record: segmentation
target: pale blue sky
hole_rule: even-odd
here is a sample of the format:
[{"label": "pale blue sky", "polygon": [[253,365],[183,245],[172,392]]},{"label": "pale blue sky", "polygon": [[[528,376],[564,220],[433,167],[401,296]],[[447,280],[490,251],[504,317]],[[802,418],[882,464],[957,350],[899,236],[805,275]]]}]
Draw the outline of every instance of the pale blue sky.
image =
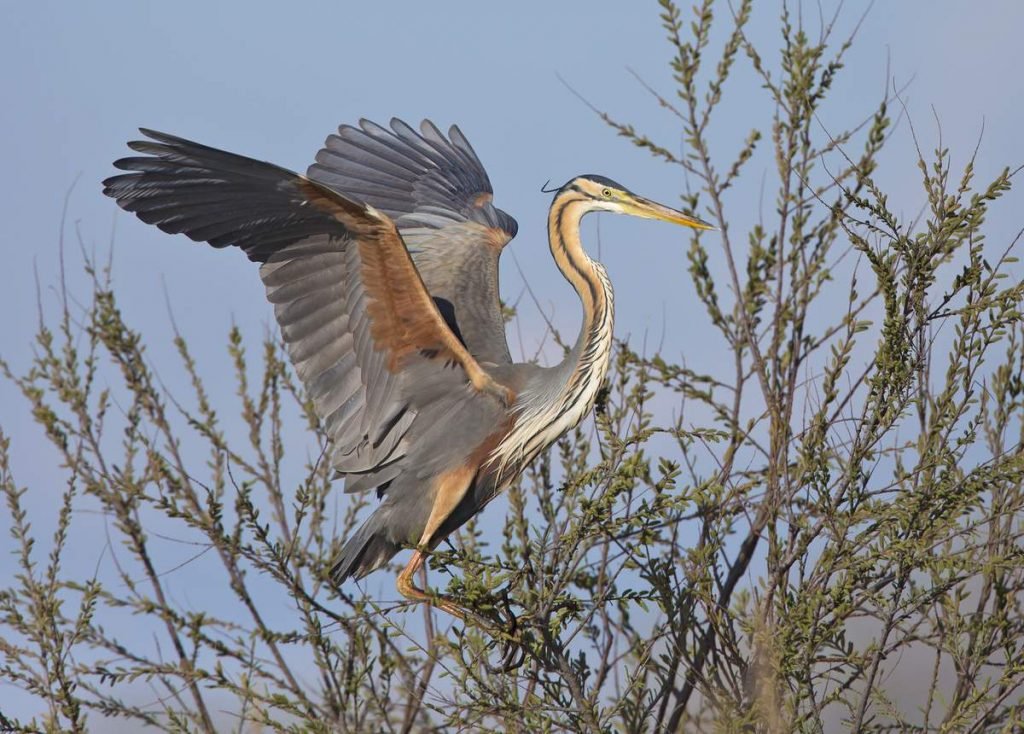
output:
[{"label": "pale blue sky", "polygon": [[[0,354],[16,368],[27,366],[35,319],[34,265],[45,288],[56,281],[60,214],[66,193],[77,179],[68,204],[68,237],[76,222],[86,241],[104,248],[116,227],[115,281],[126,318],[149,335],[148,357],[159,367],[173,361],[170,326],[161,290],[165,282],[179,326],[232,407],[223,339],[233,321],[255,339],[272,319],[254,268],[236,253],[213,251],[141,224],[101,196],[100,184],[138,126],[153,127],[302,171],[337,123],[400,116],[414,123],[427,115],[443,126],[457,121],[490,172],[497,204],[518,218],[521,233],[510,246],[546,310],[565,334],[577,328],[579,306],[549,260],[543,223],[549,198],[539,187],[585,172],[603,173],[650,197],[674,205],[685,181],[680,171],[659,163],[617,138],[557,78],[561,76],[592,102],[673,146],[674,119],[657,108],[627,70],[632,69],[657,89],[671,95],[671,75],[656,2],[273,3],[188,1],[173,2],[9,3],[0,32],[0,190],[4,285],[0,292]],[[1024,163],[1019,48],[1024,4],[1010,0],[980,3],[927,0],[879,1],[866,20],[835,97],[822,115],[824,125],[839,128],[870,113],[890,74],[899,83],[915,77],[905,99],[927,149],[935,144],[932,105],[943,126],[944,140],[963,160],[986,122],[978,169],[986,176],[1002,165]],[[665,225],[607,216],[600,219],[601,254],[617,287],[618,333],[664,340],[670,355],[683,353],[699,367],[714,369],[714,355],[704,354],[685,271],[685,234]],[[0,422],[11,437],[17,477],[33,488],[28,502],[35,508],[49,507],[61,486],[52,455],[11,386],[0,383]],[[736,150],[757,113],[764,110],[763,95],[747,73],[748,88],[730,95],[713,129],[722,154]],[[906,129],[898,132],[880,175],[893,193],[893,206],[912,214],[921,202]],[[757,216],[757,183],[771,160],[754,161],[749,186],[736,189],[729,203],[737,233]],[[775,42],[779,3],[757,2],[750,35],[764,43]],[[543,320],[526,298],[522,300],[526,351],[536,349]],[[522,295],[522,281],[511,258],[503,262],[503,293],[509,301]],[[848,30],[866,4],[847,1],[842,27]],[[1020,219],[1006,206],[997,225],[1005,235]],[[817,3],[807,3],[804,20],[817,29]],[[586,233],[595,254],[598,225],[589,221]],[[520,346],[515,332],[509,332],[514,355]],[[74,273],[78,260],[72,249],[68,267]],[[43,301],[52,308],[56,298],[46,290]]]},{"label": "pale blue sky", "polygon": [[[545,181],[561,182],[580,172],[604,173],[651,197],[674,203],[684,177],[617,138],[557,79],[559,74],[594,103],[672,146],[674,119],[655,107],[627,70],[634,70],[657,89],[671,93],[670,71],[655,3],[374,3],[312,2],[281,7],[270,3],[212,3],[191,0],[175,3],[35,3],[20,5],[0,31],[0,113],[3,217],[0,224],[8,283],[1,293],[0,350],[15,365],[24,365],[34,324],[33,262],[44,285],[54,282],[61,207],[74,180],[67,216],[89,242],[106,243],[116,225],[115,277],[125,311],[159,341],[170,333],[160,288],[165,280],[181,326],[199,349],[218,348],[232,319],[252,334],[271,318],[257,277],[242,259],[170,237],[123,214],[100,194],[99,183],[141,124],[302,170],[335,124],[364,117],[384,121],[392,115],[460,124],[488,168],[499,204],[519,219],[521,233],[510,248],[559,328],[570,333],[579,319],[571,292],[548,261],[543,223],[549,197],[538,190]],[[856,71],[839,76],[839,90],[821,118],[836,129],[869,113],[889,73],[899,82],[915,77],[906,100],[929,148],[935,136],[931,105],[942,121],[946,142],[966,155],[986,121],[980,169],[1024,160],[1020,131],[1022,96],[1013,86],[1018,62],[1014,35],[1024,24],[1024,5],[1010,1],[979,3],[921,1],[877,2],[848,61]],[[662,225],[607,216],[601,219],[602,257],[618,287],[618,333],[661,335],[666,317],[692,310],[693,298],[680,282],[685,234]],[[763,110],[763,95],[754,89],[729,96],[712,129],[722,154],[733,152],[748,129],[752,110]],[[896,205],[917,208],[916,173],[905,133],[900,133],[881,173],[895,190],[912,195]],[[757,184],[769,161],[751,167],[750,188],[734,191],[730,217],[738,230],[757,214]],[[777,3],[760,2],[749,32],[767,43],[775,39]],[[19,416],[3,384],[0,405],[19,454],[30,449]],[[510,257],[504,258],[503,291],[509,301],[522,295],[522,282]],[[529,352],[536,346],[541,320],[529,304],[523,310]],[[687,348],[688,329],[665,329],[667,346],[676,352]],[[842,27],[848,29],[864,3],[848,2]],[[817,4],[807,4],[806,24],[817,29]],[[597,252],[594,220],[587,223],[592,250]],[[154,344],[154,359],[167,355]]]}]

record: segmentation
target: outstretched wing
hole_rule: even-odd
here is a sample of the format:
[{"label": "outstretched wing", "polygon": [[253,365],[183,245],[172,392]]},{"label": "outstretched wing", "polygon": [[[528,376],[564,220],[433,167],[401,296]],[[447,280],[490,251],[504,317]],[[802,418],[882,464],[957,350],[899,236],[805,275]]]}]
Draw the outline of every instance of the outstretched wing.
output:
[{"label": "outstretched wing", "polygon": [[498,262],[502,248],[517,232],[515,219],[492,205],[493,193],[487,174],[471,146],[456,125],[451,127],[446,138],[431,121],[424,120],[418,133],[401,120],[391,119],[390,130],[365,119],[356,127],[342,125],[336,135],[331,135],[307,172],[309,178],[382,212],[394,220],[427,287],[448,324],[478,361],[500,364],[510,363],[498,291]]},{"label": "outstretched wing", "polygon": [[[496,388],[445,322],[426,289],[391,218],[328,188],[280,167],[225,152],[163,133],[141,130],[150,140],[128,143],[140,156],[121,159],[113,165],[128,172],[105,180],[104,192],[145,222],[217,247],[236,245],[257,261],[292,361],[332,439],[331,461],[339,473],[374,473],[405,455],[403,439],[425,398],[416,394],[417,384],[405,378],[414,370],[419,384],[452,382],[484,391]],[[497,400],[492,396],[483,397],[467,387],[469,395],[482,400]]]}]

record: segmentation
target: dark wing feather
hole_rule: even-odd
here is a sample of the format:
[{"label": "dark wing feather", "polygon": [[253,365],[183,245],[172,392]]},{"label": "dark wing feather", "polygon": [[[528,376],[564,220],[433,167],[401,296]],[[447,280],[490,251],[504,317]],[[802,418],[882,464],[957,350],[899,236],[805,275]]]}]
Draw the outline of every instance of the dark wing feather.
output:
[{"label": "dark wing feather", "polygon": [[502,248],[517,232],[516,220],[492,204],[493,192],[487,174],[472,147],[457,127],[452,125],[446,138],[432,122],[424,120],[418,133],[402,121],[393,118],[389,129],[363,119],[357,127],[342,125],[336,135],[330,135],[306,175],[352,199],[369,205],[393,218],[430,293],[435,299],[447,323],[465,344],[469,352],[481,362],[510,364],[498,289],[498,262]]},{"label": "dark wing feather", "polygon": [[[392,477],[385,469],[406,454],[406,434],[423,402],[417,398],[415,382],[404,378],[408,370],[415,370],[419,381],[426,375],[468,386],[472,372],[480,369],[446,324],[425,287],[392,220],[319,184],[285,169],[158,132],[142,130],[149,140],[128,143],[140,156],[116,160],[115,167],[130,172],[106,179],[104,192],[143,221],[218,247],[236,245],[261,265],[260,271],[292,360],[332,440],[331,463],[340,472]],[[497,402],[470,389],[468,395]]]}]

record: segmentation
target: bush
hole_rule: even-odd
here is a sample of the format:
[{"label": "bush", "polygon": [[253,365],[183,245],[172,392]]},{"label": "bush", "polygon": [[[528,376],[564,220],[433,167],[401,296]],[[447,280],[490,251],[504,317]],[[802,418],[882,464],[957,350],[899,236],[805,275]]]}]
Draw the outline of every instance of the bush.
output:
[{"label": "bush", "polygon": [[[1024,726],[1024,565],[1022,558],[1024,383],[1023,284],[1010,277],[1014,242],[986,245],[986,215],[1011,186],[1011,171],[978,184],[971,159],[957,172],[947,149],[917,155],[927,207],[915,220],[895,215],[875,175],[900,95],[887,91],[864,121],[837,133],[817,121],[854,38],[836,43],[832,24],[813,38],[784,10],[777,57],[747,39],[752,0],[731,8],[706,0],[687,18],[671,0],[662,0],[662,19],[673,58],[675,89],[656,100],[677,118],[686,156],[604,112],[603,119],[634,144],[689,174],[685,203],[720,228],[689,240],[689,276],[716,341],[702,346],[731,368],[708,375],[621,342],[593,424],[567,435],[514,485],[499,542],[471,522],[433,562],[453,573],[446,593],[503,623],[504,635],[455,624],[424,606],[396,615],[398,605],[328,583],[330,559],[368,501],[357,496],[341,503],[325,462],[314,456],[296,483],[283,479],[284,425],[301,417],[324,447],[325,438],[275,339],[263,343],[257,368],[239,331],[228,337],[244,431],[225,429],[184,336],[175,341],[192,393],[177,396],[160,383],[105,271],[86,257],[91,294],[80,307],[64,288],[63,310],[41,322],[31,369],[13,375],[39,426],[60,453],[67,477],[52,539],[32,528],[4,435],[0,432],[0,486],[6,496],[18,570],[0,593],[4,677],[39,702],[41,715],[27,723],[0,716],[0,726],[21,731],[76,731],[117,717],[167,730],[458,731],[1014,731]],[[732,159],[712,154],[708,131],[729,92],[740,67],[756,76],[772,116],[757,120]],[[764,187],[775,192],[773,213],[744,233],[731,226],[729,190],[762,158],[770,164]],[[110,548],[90,579],[67,571],[75,527],[97,511],[105,522]],[[217,613],[182,596],[181,579],[153,561],[171,543],[189,570],[224,586]],[[919,692],[889,686],[901,665],[919,672]],[[662,420],[655,401],[672,400],[677,417]]]}]

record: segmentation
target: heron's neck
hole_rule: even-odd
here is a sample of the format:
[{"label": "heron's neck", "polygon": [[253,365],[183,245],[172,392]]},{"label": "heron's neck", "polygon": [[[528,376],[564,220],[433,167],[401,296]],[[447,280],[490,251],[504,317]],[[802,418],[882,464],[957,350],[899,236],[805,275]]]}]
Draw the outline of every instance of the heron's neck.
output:
[{"label": "heron's neck", "polygon": [[569,189],[556,197],[549,214],[549,241],[553,257],[562,273],[579,295],[583,308],[583,318],[579,337],[574,348],[563,363],[566,379],[563,395],[568,404],[581,410],[573,425],[589,412],[607,372],[611,350],[613,329],[614,301],[612,287],[603,266],[590,258],[584,250],[580,238],[580,225],[582,217],[592,209],[592,201]]},{"label": "heron's neck", "polygon": [[610,358],[613,328],[613,292],[603,266],[589,258],[582,248],[579,236],[580,219],[591,209],[592,201],[571,190],[557,195],[549,215],[549,241],[553,256],[560,270],[579,295],[583,306],[583,322],[577,343],[563,362],[546,374],[556,378],[539,386],[531,397],[519,406],[517,418],[511,431],[491,454],[499,483],[511,480],[521,468],[565,432],[575,426],[590,412],[606,375]]}]

